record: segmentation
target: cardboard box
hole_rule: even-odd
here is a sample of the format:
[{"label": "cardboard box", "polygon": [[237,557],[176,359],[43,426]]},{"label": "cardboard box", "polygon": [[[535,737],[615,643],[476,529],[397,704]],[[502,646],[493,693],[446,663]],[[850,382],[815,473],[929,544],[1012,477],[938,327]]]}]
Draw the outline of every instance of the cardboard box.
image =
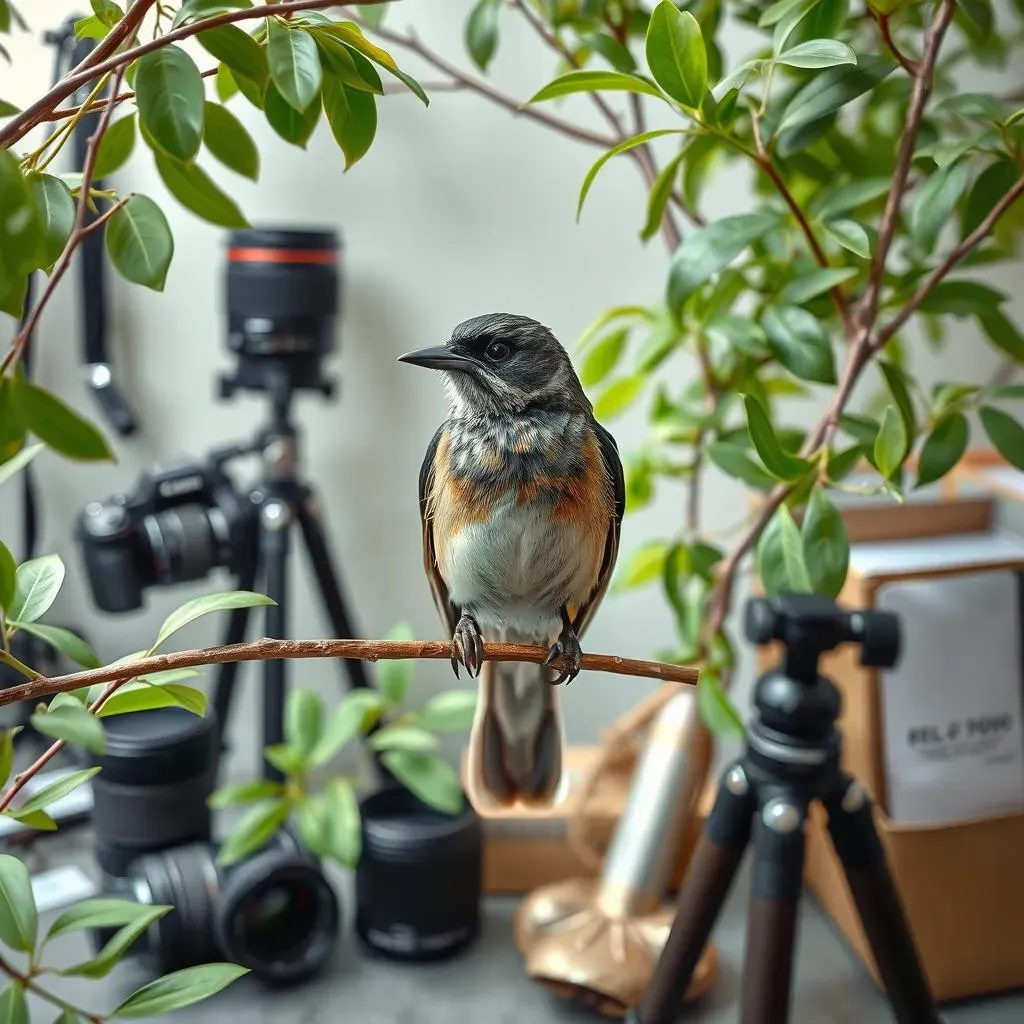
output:
[{"label": "cardboard box", "polygon": [[[935,997],[945,1002],[1024,986],[1024,941],[1020,940],[1024,909],[1024,812],[1014,811],[932,824],[898,823],[889,816],[882,679],[878,671],[860,667],[858,649],[852,645],[822,658],[821,669],[838,685],[845,703],[840,723],[844,738],[844,768],[860,780],[876,802],[876,822]],[[843,512],[852,543],[851,568],[839,603],[850,608],[876,607],[886,586],[900,580],[949,578],[963,573],[1024,569],[1021,538],[1001,545],[991,498],[918,505],[849,508]],[[831,848],[821,807],[815,807],[808,831],[806,882],[879,985],[879,978],[837,858]],[[975,558],[957,556],[955,547],[943,546],[942,538],[954,538],[963,556],[972,546],[963,541],[972,536],[978,540]],[[769,648],[758,652],[761,670],[775,663],[779,652]]]}]

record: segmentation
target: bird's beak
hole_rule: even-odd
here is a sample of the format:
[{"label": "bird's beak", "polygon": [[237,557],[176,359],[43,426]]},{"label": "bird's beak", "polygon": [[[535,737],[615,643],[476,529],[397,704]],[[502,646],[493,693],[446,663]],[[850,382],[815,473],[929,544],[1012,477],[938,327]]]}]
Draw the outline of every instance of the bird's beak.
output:
[{"label": "bird's beak", "polygon": [[474,365],[471,359],[453,352],[445,346],[435,346],[417,350],[400,356],[399,361],[422,367],[442,370],[467,371]]}]

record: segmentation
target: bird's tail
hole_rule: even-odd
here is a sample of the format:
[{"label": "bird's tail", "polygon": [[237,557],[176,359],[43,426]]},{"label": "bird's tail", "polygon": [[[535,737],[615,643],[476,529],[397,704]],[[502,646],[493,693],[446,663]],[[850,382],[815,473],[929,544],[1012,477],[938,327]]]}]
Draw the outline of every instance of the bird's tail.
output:
[{"label": "bird's tail", "polygon": [[553,669],[539,664],[485,661],[479,679],[479,700],[469,739],[467,794],[473,806],[480,810],[510,808],[517,805],[537,810],[554,805],[558,800],[562,774],[564,736],[559,694],[560,688],[551,684],[558,673]]}]

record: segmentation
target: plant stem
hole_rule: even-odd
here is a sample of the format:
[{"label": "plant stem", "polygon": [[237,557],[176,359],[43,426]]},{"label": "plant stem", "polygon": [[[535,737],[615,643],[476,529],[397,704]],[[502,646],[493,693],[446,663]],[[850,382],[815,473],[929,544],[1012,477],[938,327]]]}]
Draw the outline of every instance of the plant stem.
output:
[{"label": "plant stem", "polygon": [[29,679],[39,678],[40,674],[23,663],[8,651],[6,643],[3,650],[0,650],[0,662],[4,662]]},{"label": "plant stem", "polygon": [[[20,139],[81,86],[89,82],[97,75],[123,68],[134,61],[169,44],[192,37],[210,28],[246,20],[266,19],[274,15],[337,6],[337,0],[292,0],[288,2],[271,3],[223,13],[179,27],[158,38],[120,52],[72,73],[61,80],[42,98],[0,130],[0,148],[8,148]],[[378,0],[349,0],[354,5],[365,5]],[[152,6],[150,0],[145,0],[136,6]],[[110,35],[129,18],[127,14]]]},{"label": "plant stem", "polygon": [[889,15],[870,9],[871,15],[877,24],[883,41],[893,56],[909,75],[916,77],[918,73],[918,64],[903,53],[892,38]]},{"label": "plant stem", "polygon": [[27,974],[17,969],[0,955],[0,971],[7,975],[14,981],[20,984],[24,989],[33,993],[50,1004],[79,1017],[93,1024],[104,1024],[106,1017],[81,1009],[39,985]]},{"label": "plant stem", "polygon": [[[0,691],[0,706],[43,697],[101,683],[116,682],[120,685],[128,679],[170,669],[236,662],[275,659],[357,659],[367,661],[405,659],[449,660],[452,655],[452,643],[440,641],[377,641],[344,639],[294,640],[264,638],[252,642],[156,655],[127,662],[55,677],[44,677]],[[698,672],[695,668],[601,654],[583,654],[583,670],[693,684],[697,682]],[[543,663],[548,656],[548,648],[541,646],[485,643],[483,660]]]}]

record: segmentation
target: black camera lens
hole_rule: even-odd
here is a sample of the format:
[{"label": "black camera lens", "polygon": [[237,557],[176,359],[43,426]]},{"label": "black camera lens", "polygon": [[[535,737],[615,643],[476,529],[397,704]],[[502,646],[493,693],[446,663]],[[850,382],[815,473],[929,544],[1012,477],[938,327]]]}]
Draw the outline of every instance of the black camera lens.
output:
[{"label": "black camera lens", "polygon": [[144,517],[142,522],[152,559],[156,583],[167,585],[205,578],[211,569],[220,564],[220,548],[227,539],[217,537],[211,517],[211,510],[198,505],[190,504],[171,507],[154,515]]},{"label": "black camera lens", "polygon": [[338,311],[339,293],[340,241],[338,233],[331,230],[250,229],[231,233],[227,254],[227,299],[229,346],[245,356],[292,356],[307,353],[321,355],[334,348],[334,319]]},{"label": "black camera lens", "polygon": [[92,763],[102,769],[91,781],[94,803],[92,814],[97,862],[105,874],[124,878],[132,861],[145,853],[175,845],[210,839],[212,814],[207,802],[214,788],[219,757],[219,746],[214,716],[201,717],[181,708],[165,708],[104,717],[105,753],[91,756]]},{"label": "black camera lens", "polygon": [[370,950],[394,959],[424,961],[452,956],[465,948],[478,936],[481,922],[483,829],[480,819],[468,804],[463,814],[451,816],[431,809],[402,787],[380,789],[362,803],[363,851],[356,872],[356,933]]}]

